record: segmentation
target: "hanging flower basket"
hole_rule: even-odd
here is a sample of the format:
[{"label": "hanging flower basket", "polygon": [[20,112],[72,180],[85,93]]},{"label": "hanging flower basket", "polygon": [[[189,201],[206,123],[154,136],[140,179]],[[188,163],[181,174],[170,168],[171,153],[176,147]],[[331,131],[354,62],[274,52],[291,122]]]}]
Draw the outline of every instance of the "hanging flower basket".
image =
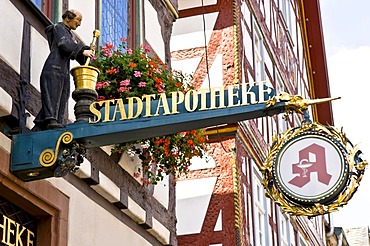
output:
[{"label": "hanging flower basket", "polygon": [[[128,97],[140,97],[144,95],[165,93],[169,97],[171,92],[178,91],[185,92],[191,88],[188,84],[192,78],[177,71],[171,71],[167,67],[158,57],[149,55],[151,51],[149,46],[143,46],[136,49],[132,49],[128,47],[125,39],[122,39],[122,43],[116,48],[111,44],[108,41],[105,46],[100,48],[94,61],[94,66],[98,68],[100,72],[96,86],[96,90],[98,94],[98,100],[104,100],[122,98],[126,104]],[[113,147],[112,153],[116,153],[121,154],[125,152],[130,156],[138,156],[142,163],[142,167],[138,169],[138,174],[142,171],[144,184],[155,184],[159,181],[163,180],[164,176],[171,174],[177,176],[188,172],[192,157],[202,157],[206,146],[206,140],[203,130],[193,130],[175,134],[118,144]]]}]

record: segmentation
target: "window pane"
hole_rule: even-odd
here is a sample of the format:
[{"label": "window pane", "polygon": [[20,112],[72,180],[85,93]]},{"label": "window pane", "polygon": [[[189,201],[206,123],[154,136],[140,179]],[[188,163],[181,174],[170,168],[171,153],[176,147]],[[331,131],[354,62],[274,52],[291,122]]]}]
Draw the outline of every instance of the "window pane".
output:
[{"label": "window pane", "polygon": [[102,0],[102,41],[104,45],[108,41],[116,46],[121,43],[121,38],[128,38],[129,22],[129,6],[128,4],[129,0]]},{"label": "window pane", "polygon": [[33,3],[40,9],[42,9],[42,0],[32,0]]}]

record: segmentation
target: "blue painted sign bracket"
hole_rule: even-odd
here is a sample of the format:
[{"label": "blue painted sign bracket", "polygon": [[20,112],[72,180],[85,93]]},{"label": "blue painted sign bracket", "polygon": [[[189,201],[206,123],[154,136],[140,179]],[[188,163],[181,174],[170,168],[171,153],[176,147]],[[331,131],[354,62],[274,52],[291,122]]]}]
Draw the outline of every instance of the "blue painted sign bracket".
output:
[{"label": "blue painted sign bracket", "polygon": [[[165,135],[188,130],[197,129],[228,123],[232,123],[267,116],[275,115],[285,111],[286,101],[276,102],[272,107],[266,107],[265,101],[273,97],[273,89],[268,94],[266,91],[261,103],[242,105],[205,110],[196,110],[192,112],[186,112],[183,107],[179,104],[179,113],[154,117],[139,117],[129,120],[113,120],[106,122],[98,122],[93,124],[86,122],[80,122],[67,124],[65,128],[15,135],[12,140],[11,171],[16,176],[25,181],[29,181],[56,176],[62,176],[75,165],[71,162],[81,161],[80,153],[82,149],[109,145],[152,137]],[[153,101],[152,104],[158,103],[158,101]],[[101,109],[103,113],[105,109]]]}]

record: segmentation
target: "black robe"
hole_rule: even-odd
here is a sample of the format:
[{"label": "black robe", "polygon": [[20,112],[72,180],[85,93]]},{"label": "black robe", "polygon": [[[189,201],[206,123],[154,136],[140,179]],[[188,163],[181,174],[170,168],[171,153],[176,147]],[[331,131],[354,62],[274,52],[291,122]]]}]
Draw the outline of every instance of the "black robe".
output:
[{"label": "black robe", "polygon": [[46,129],[46,124],[51,120],[55,120],[60,124],[64,124],[63,120],[66,107],[70,92],[70,60],[77,60],[80,64],[84,64],[87,58],[82,54],[84,50],[89,49],[89,46],[85,46],[83,43],[77,42],[74,39],[70,29],[62,22],[48,26],[45,30],[50,48],[50,53],[43,67],[40,78],[40,87],[41,91],[42,107],[35,120],[34,119],[35,126],[41,130]]}]

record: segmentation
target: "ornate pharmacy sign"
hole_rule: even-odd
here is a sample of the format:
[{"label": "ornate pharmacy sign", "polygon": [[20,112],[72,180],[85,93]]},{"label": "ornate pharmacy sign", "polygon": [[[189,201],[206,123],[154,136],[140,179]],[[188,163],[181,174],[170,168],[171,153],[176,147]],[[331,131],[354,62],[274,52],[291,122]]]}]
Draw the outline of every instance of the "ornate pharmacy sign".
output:
[{"label": "ornate pharmacy sign", "polygon": [[261,170],[264,177],[263,184],[267,191],[267,195],[280,205],[284,212],[290,213],[294,215],[304,215],[313,216],[327,213],[335,211],[340,207],[346,204],[357,189],[364,173],[367,162],[361,159],[361,151],[351,144],[344,134],[333,127],[321,125],[317,123],[305,122],[299,127],[291,129],[278,136],[271,147],[269,154]]},{"label": "ornate pharmacy sign", "polygon": [[[66,125],[64,128],[14,135],[12,142],[11,172],[24,181],[31,181],[56,176],[65,176],[68,172],[76,170],[82,161],[86,148],[98,147],[157,136],[165,135],[188,130],[196,129],[277,114],[284,111],[286,102],[279,102],[272,107],[266,108],[266,102],[274,96],[274,89],[263,83],[252,86],[230,86],[226,89],[220,88],[213,88],[208,91],[190,91],[185,94],[173,93],[169,95],[164,94],[158,95],[146,95],[141,98],[135,97],[128,98],[128,103],[124,104],[120,99],[101,101],[97,102],[93,101],[86,106],[86,102],[93,97],[86,93],[86,89],[78,89],[74,92],[75,97],[82,98],[83,103],[77,102],[74,110],[80,113],[76,116],[77,122]],[[88,113],[92,113],[91,119]]]}]

